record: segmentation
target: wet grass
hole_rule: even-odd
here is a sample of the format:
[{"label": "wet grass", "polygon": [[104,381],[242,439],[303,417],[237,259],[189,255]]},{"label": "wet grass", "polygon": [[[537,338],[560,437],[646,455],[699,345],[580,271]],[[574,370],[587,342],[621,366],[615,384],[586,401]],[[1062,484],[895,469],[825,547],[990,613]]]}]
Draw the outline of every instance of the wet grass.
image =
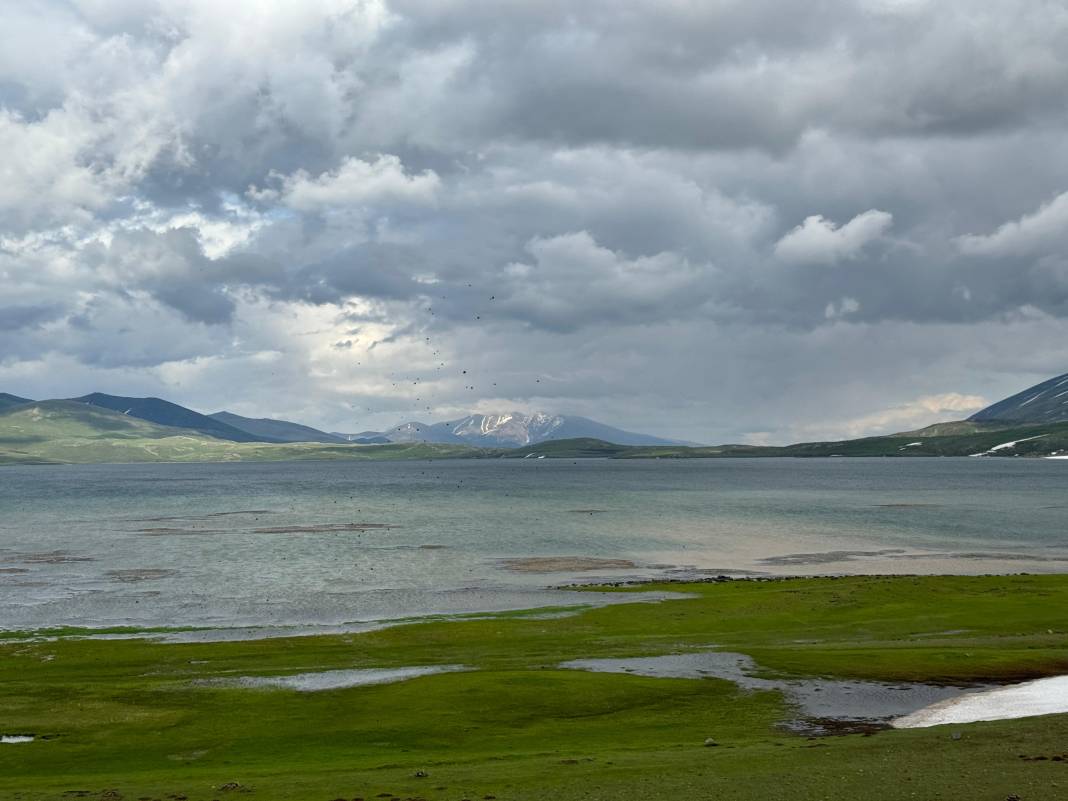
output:
[{"label": "wet grass", "polygon": [[[0,645],[0,733],[32,733],[53,739],[0,747],[0,798],[57,801],[83,789],[93,798],[157,799],[303,801],[384,797],[440,799],[648,798],[817,799],[960,799],[1051,798],[1068,796],[1068,763],[1051,758],[1063,753],[1068,716],[812,739],[777,728],[791,713],[777,693],[743,693],[724,680],[659,679],[556,670],[561,661],[586,657],[653,655],[719,645],[754,656],[767,670],[870,679],[954,681],[1024,678],[1068,672],[1068,576],[852,578],[658,586],[694,594],[689,599],[601,607],[553,620],[517,615],[411,624],[361,634],[215,643],[161,644],[147,640],[27,639]],[[424,677],[400,683],[311,693],[196,686],[196,680],[332,669],[466,663],[478,671]],[[234,781],[249,791],[220,789]]]}]

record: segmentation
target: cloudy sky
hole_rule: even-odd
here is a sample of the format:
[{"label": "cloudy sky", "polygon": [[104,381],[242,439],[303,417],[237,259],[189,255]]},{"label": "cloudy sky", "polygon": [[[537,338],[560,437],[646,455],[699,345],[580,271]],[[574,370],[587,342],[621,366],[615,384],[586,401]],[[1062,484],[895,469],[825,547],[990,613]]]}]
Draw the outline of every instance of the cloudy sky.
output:
[{"label": "cloudy sky", "polygon": [[227,0],[41,0],[0,5],[0,390],[40,398],[93,392],[163,396],[201,410],[288,417],[333,430],[359,431],[413,419],[441,421],[469,411],[537,410],[582,414],[622,427],[704,441],[780,442],[899,430],[966,413],[1068,368],[1068,5],[1062,0],[524,0]]}]

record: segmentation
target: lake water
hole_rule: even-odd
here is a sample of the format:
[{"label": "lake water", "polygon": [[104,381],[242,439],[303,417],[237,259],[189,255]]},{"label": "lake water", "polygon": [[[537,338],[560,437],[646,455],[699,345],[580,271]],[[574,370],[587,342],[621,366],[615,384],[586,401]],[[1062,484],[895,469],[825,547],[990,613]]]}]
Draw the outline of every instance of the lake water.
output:
[{"label": "lake water", "polygon": [[351,627],[353,623],[436,613],[459,613],[590,602],[589,596],[549,588],[580,581],[743,574],[1061,572],[1068,566],[1068,462],[1016,459],[750,459],[674,461],[528,460],[36,466],[0,468],[0,629],[57,626]]}]

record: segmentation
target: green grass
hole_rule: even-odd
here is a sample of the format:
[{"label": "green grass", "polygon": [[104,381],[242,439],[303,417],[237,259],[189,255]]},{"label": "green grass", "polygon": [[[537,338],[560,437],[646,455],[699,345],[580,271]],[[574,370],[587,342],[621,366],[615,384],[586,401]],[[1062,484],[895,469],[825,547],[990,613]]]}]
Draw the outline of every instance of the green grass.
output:
[{"label": "green grass", "polygon": [[[1068,796],[1068,763],[1019,759],[1065,753],[1068,716],[957,726],[958,740],[945,727],[810,739],[776,728],[790,713],[777,693],[742,694],[729,682],[583,673],[556,669],[567,658],[675,653],[716,644],[753,655],[766,670],[862,678],[949,681],[1026,678],[1068,672],[1068,576],[848,578],[667,586],[694,594],[690,599],[596,607],[570,617],[543,619],[519,614],[413,624],[361,634],[218,643],[161,644],[147,640],[24,639],[0,645],[0,732],[56,735],[48,741],[0,746],[0,798],[58,801],[70,790],[116,790],[127,799],[185,796],[191,801],[233,798],[273,801],[325,801],[391,794],[430,799],[680,799],[1004,799],[1010,792],[1037,799]],[[314,693],[197,686],[196,680],[329,669],[457,663],[478,669],[392,684]],[[234,780],[255,790],[230,794],[214,789]],[[720,747],[703,748],[705,737],[715,737]]]}]

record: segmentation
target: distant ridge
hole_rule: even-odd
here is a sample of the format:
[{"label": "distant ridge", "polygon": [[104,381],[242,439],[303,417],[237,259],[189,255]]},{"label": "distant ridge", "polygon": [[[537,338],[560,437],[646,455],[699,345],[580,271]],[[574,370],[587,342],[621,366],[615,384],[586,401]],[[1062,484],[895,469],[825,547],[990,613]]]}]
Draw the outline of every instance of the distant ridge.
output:
[{"label": "distant ridge", "polygon": [[391,442],[385,435],[380,432],[372,431],[363,431],[365,432],[353,433],[329,432],[334,436],[339,437],[342,441],[353,444],[387,444]]},{"label": "distant ridge", "polygon": [[972,422],[1051,423],[1068,421],[1068,372],[1043,382],[985,408],[968,418]]},{"label": "distant ridge", "polygon": [[238,442],[273,442],[277,440],[254,435],[218,420],[165,400],[153,397],[142,398],[115,396],[102,393],[92,393],[72,400],[76,402],[104,408],[164,426],[189,429],[220,439]]},{"label": "distant ridge", "polygon": [[343,437],[290,421],[268,418],[247,418],[224,410],[207,416],[213,419],[257,437],[276,442],[300,442],[345,443],[350,441]]}]

